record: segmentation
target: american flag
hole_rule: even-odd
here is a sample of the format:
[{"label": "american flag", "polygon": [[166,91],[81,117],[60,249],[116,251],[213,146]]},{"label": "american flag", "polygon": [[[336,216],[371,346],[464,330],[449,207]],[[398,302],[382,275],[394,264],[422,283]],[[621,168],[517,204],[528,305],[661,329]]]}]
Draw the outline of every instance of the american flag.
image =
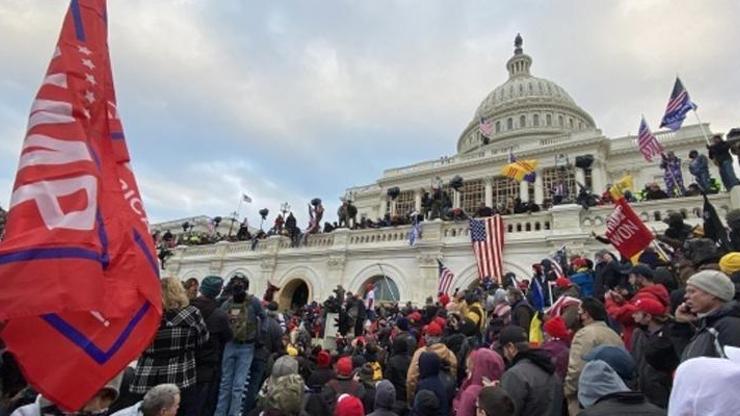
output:
[{"label": "american flag", "polygon": [[500,215],[495,215],[491,217],[470,220],[470,232],[473,249],[478,267],[478,273],[481,280],[487,276],[501,283],[503,276],[503,256],[504,230],[503,221]]},{"label": "american flag", "polygon": [[437,293],[443,293],[448,294],[455,276],[450,269],[445,266],[440,260],[437,260],[439,269],[439,283]]},{"label": "american flag", "polygon": [[647,161],[651,162],[653,157],[661,155],[664,150],[662,146],[650,129],[643,116],[640,124],[638,136],[638,146],[639,150]]},{"label": "american flag", "polygon": [[680,128],[688,112],[692,110],[696,110],[697,105],[692,102],[687,92],[679,78],[677,76],[672,93],[666,108],[665,113],[661,122],[660,127],[666,127],[674,131]]},{"label": "american flag", "polygon": [[493,132],[493,127],[494,125],[492,120],[485,120],[481,117],[479,125],[479,130],[481,134],[485,137],[491,138],[490,137]]}]

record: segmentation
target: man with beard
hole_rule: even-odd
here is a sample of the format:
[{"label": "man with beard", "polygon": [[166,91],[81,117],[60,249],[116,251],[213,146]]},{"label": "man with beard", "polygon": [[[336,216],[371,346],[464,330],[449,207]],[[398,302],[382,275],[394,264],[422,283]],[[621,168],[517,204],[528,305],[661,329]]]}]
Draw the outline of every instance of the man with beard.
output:
[{"label": "man with beard", "polygon": [[531,348],[528,342],[528,338],[524,330],[517,326],[507,326],[500,332],[499,340],[503,354],[510,366],[501,379],[501,387],[510,395],[516,406],[518,416],[558,416],[562,414],[563,399],[561,382],[555,373],[555,367],[546,351]]}]

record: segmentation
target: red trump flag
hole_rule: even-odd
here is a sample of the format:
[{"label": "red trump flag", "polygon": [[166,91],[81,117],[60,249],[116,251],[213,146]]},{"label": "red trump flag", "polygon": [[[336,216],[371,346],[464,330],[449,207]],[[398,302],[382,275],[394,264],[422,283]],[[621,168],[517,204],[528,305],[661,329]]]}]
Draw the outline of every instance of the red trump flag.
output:
[{"label": "red trump flag", "polygon": [[105,0],[72,0],[48,69],[32,106],[10,202],[5,238],[0,245],[0,319],[6,323],[0,335],[17,359],[26,378],[44,396],[69,412],[78,410],[108,381],[115,376],[147,347],[158,327],[162,311],[158,265],[138,187],[133,173],[120,119],[117,110],[107,39],[107,13]]},{"label": "red trump flag", "polygon": [[624,257],[630,258],[646,248],[650,244],[653,239],[653,235],[640,219],[623,197],[615,201],[615,210],[611,213],[607,219],[607,223],[606,236]]}]

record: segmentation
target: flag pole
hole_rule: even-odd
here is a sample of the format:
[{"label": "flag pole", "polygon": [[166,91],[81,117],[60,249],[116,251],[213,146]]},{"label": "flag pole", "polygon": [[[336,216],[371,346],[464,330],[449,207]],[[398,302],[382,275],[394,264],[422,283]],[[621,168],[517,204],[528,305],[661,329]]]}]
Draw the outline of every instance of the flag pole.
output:
[{"label": "flag pole", "polygon": [[701,130],[708,145],[712,145],[709,137],[706,131],[705,130],[702,122],[698,115],[698,113],[696,109],[692,110],[699,124],[699,126]]},{"label": "flag pole", "polygon": [[393,301],[398,304],[398,300],[395,297],[392,288],[388,282],[388,278],[386,274],[385,274],[381,264],[377,262],[377,265],[379,268],[383,276],[383,279],[386,283],[389,289],[389,292]]}]

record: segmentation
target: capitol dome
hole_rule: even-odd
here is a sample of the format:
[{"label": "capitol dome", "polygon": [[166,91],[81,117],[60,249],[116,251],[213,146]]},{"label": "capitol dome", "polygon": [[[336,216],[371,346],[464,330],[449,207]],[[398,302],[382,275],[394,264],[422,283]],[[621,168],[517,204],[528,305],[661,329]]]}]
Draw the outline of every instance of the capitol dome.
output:
[{"label": "capitol dome", "polygon": [[[567,92],[555,83],[549,80],[532,76],[530,72],[532,58],[523,53],[521,36],[517,35],[514,54],[506,64],[509,74],[509,79],[486,96],[477,109],[472,120],[460,136],[457,147],[460,154],[478,149],[491,143],[498,142],[512,138],[527,137],[539,137],[595,128],[595,124],[591,116],[577,105]],[[488,137],[481,133],[481,124],[487,125]]]}]

